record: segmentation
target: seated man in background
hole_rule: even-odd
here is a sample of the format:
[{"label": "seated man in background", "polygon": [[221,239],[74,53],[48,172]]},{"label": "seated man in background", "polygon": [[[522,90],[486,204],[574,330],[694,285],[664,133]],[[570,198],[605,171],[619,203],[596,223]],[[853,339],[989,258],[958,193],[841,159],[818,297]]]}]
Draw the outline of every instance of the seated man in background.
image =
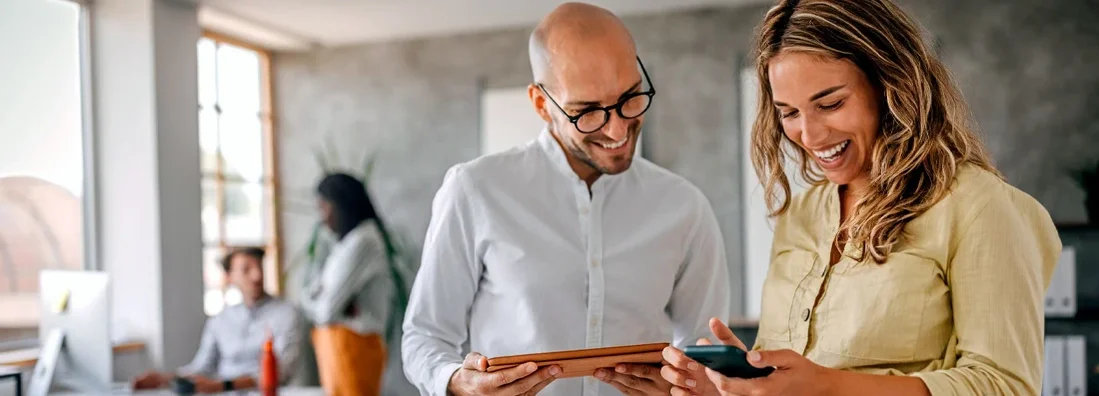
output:
[{"label": "seated man in background", "polygon": [[285,383],[296,364],[299,354],[301,338],[298,324],[300,317],[293,305],[265,293],[262,265],[265,252],[260,248],[240,248],[232,251],[223,258],[222,264],[230,283],[240,290],[243,300],[241,304],[226,307],[221,313],[206,322],[199,348],[191,363],[177,370],[177,374],[157,372],[149,372],[134,380],[134,389],[152,389],[166,386],[176,376],[181,376],[193,382],[197,393],[212,393],[257,387],[262,347],[270,331],[279,365],[280,383]]}]

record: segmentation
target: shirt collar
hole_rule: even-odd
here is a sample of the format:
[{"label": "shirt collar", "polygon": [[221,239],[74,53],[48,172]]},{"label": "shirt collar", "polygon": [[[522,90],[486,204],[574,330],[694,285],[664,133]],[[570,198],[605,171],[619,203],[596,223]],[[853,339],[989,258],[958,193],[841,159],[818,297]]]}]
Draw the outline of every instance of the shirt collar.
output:
[{"label": "shirt collar", "polygon": [[248,314],[254,316],[273,300],[273,297],[269,295],[264,295],[251,307],[244,303],[236,304],[238,310]]},{"label": "shirt collar", "polygon": [[561,146],[555,138],[547,125],[542,130],[538,138],[538,142],[543,151],[549,157],[555,168],[567,175],[578,178],[568,162],[566,155]]},{"label": "shirt collar", "polygon": [[[538,143],[542,150],[549,158],[556,169],[568,177],[583,182],[572,168],[568,162],[567,157],[560,143],[555,138],[547,125],[542,130],[538,138]],[[631,164],[630,168],[620,174],[614,175],[602,174],[592,186],[596,190],[597,186],[606,185],[619,178],[631,172],[636,165],[638,158],[632,159],[635,163]]]}]

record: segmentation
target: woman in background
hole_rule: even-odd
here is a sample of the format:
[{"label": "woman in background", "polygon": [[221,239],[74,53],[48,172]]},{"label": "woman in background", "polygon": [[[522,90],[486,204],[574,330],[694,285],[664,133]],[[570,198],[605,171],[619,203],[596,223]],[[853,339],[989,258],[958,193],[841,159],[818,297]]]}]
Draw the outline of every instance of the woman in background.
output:
[{"label": "woman in background", "polygon": [[338,173],[326,176],[318,185],[319,206],[323,222],[335,235],[337,240],[324,260],[307,275],[302,304],[306,315],[316,324],[312,336],[321,384],[328,396],[370,396],[380,394],[387,354],[384,336],[388,327],[395,290],[381,229],[382,225],[369,198],[364,185],[352,176]]},{"label": "woman in background", "polygon": [[[672,394],[775,395],[1038,395],[1041,389],[1043,350],[1043,297],[1062,246],[1048,212],[1034,199],[1004,181],[970,125],[968,108],[943,65],[922,38],[920,27],[891,0],[810,0],[781,2],[769,11],[757,35],[760,103],[752,134],[752,159],[777,222],[769,271],[765,280],[757,342],[747,359],[755,367],[776,367],[766,378],[746,380],[704,371],[677,350],[666,349],[663,376],[678,387]],[[814,184],[807,191],[791,199],[787,173],[797,173]],[[725,344],[743,346],[723,323],[711,321],[712,332]],[[797,172],[783,168],[788,154],[801,163]]]}]

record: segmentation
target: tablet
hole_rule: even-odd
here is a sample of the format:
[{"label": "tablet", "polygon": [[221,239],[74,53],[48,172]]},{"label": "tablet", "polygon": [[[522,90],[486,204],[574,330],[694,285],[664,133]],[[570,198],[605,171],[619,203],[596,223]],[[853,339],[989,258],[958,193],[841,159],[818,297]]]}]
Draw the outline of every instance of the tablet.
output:
[{"label": "tablet", "polygon": [[515,367],[528,362],[534,362],[539,367],[554,365],[560,366],[563,372],[557,378],[566,378],[588,376],[593,376],[596,369],[603,368],[614,368],[617,364],[624,363],[647,364],[660,365],[663,361],[662,352],[670,343],[645,344],[561,351],[497,357],[488,359],[488,372],[492,372]]}]

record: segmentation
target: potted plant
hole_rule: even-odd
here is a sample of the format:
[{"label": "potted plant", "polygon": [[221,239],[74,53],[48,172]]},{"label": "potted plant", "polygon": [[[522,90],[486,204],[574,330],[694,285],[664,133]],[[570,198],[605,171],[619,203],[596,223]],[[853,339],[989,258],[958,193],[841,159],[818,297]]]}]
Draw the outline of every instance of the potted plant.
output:
[{"label": "potted plant", "polygon": [[1085,168],[1076,172],[1076,180],[1084,191],[1085,197],[1085,208],[1089,224],[1099,224],[1099,161],[1097,161],[1094,167]]}]

